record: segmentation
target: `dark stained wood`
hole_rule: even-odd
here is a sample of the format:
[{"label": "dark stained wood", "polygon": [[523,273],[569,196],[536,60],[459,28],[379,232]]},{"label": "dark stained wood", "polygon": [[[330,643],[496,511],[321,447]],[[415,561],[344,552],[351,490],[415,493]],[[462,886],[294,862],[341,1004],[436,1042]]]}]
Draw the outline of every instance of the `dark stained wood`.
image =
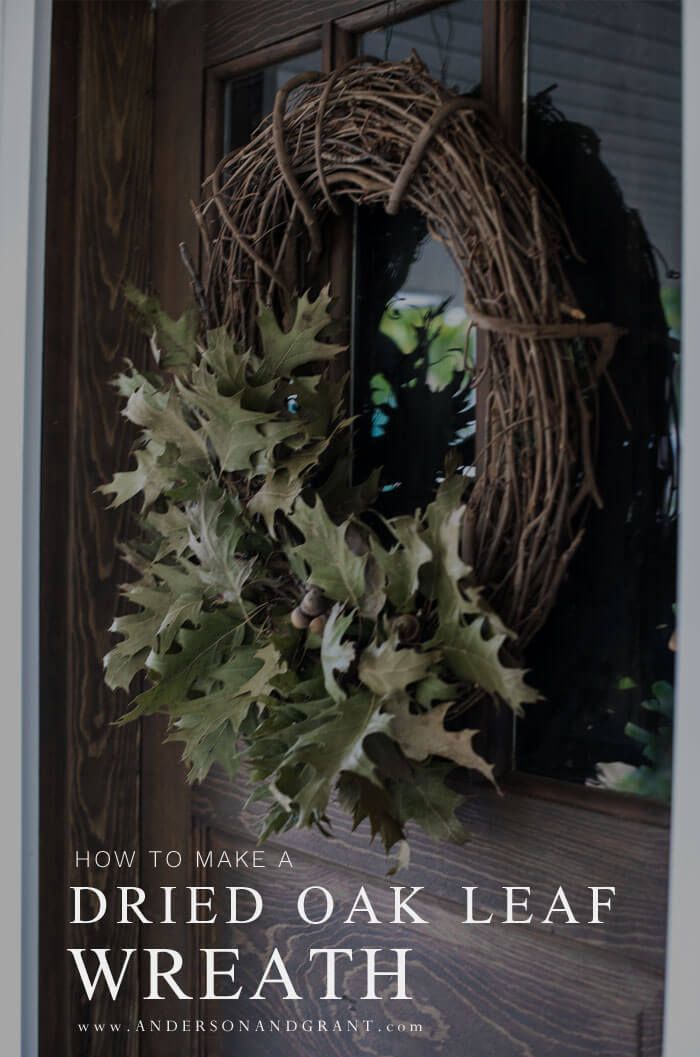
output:
[{"label": "dark stained wood", "polygon": [[426,13],[437,8],[446,6],[454,0],[382,0],[378,3],[369,4],[354,12],[337,19],[336,24],[340,29],[357,34],[367,32]]},{"label": "dark stained wood", "polygon": [[191,292],[188,278],[182,264],[178,247],[180,241],[185,241],[196,259],[198,234],[190,203],[199,199],[202,172],[201,137],[203,94],[203,8],[199,0],[184,0],[176,5],[158,10],[156,28],[155,104],[153,179],[154,185],[152,243],[153,285],[170,313],[179,313],[188,302]]},{"label": "dark stained wood", "polygon": [[504,789],[524,795],[568,805],[577,808],[619,818],[668,828],[670,824],[670,806],[659,801],[613,790],[587,786],[515,771],[503,780]]},{"label": "dark stained wood", "polygon": [[288,59],[314,51],[322,47],[327,29],[332,24],[327,23],[312,30],[229,59],[209,69],[209,72],[221,80],[259,70],[275,63],[281,63]]},{"label": "dark stained wood", "polygon": [[[544,917],[558,886],[564,884],[577,917],[589,919],[585,912],[589,897],[586,885],[617,886],[615,909],[606,925],[593,928],[586,924],[545,926],[545,930],[582,945],[612,951],[661,972],[663,968],[669,828],[607,817],[569,806],[508,793],[503,797],[484,789],[471,796],[461,816],[471,838],[463,848],[436,843],[415,830],[411,834],[411,867],[399,876],[402,884],[422,884],[439,899],[456,900],[463,885],[479,885],[481,910],[498,914],[503,910],[503,885],[531,885],[531,911]],[[334,805],[330,813],[334,839],[328,843],[316,832],[286,834],[270,846],[298,849],[377,878],[385,876],[389,864],[380,845],[368,847],[369,832],[365,825],[353,834],[344,813]],[[245,834],[249,843],[255,840],[260,809],[245,806],[248,790],[241,784],[233,785],[217,773],[194,792],[194,809],[208,824],[221,830]]]},{"label": "dark stained wood", "polygon": [[212,172],[221,156],[221,148],[223,141],[223,108],[225,79],[219,76],[215,70],[209,70],[206,74],[204,102],[204,110],[205,114],[203,136],[204,177]]},{"label": "dark stained wood", "polygon": [[329,73],[353,57],[357,54],[356,42],[354,34],[330,21],[324,24],[322,32],[323,62],[323,73]]},{"label": "dark stained wood", "polygon": [[498,89],[497,110],[505,140],[516,150],[521,153],[523,146],[524,118],[524,97],[525,93],[524,74],[527,8],[527,0],[507,0],[498,4],[500,17],[498,37]]},{"label": "dark stained wood", "polygon": [[[121,289],[127,280],[146,285],[150,251],[153,19],[148,3],[58,4],[55,11],[53,92],[50,136],[53,177],[48,189],[47,290],[43,463],[42,556],[42,756],[52,774],[42,793],[42,911],[56,922],[41,937],[48,961],[42,981],[41,1057],[67,1057],[76,1053],[77,1021],[132,1020],[137,1010],[138,980],[135,973],[114,1003],[100,994],[88,1005],[65,947],[133,946],[139,932],[132,926],[68,926],[67,884],[89,884],[108,889],[120,883],[132,883],[139,866],[103,869],[74,868],[75,851],[138,847],[140,735],[138,725],[115,729],[112,722],[125,710],[125,696],[112,694],[103,683],[102,658],[109,647],[117,584],[125,572],[117,553],[116,539],[126,536],[128,512],[111,512],[94,490],[125,463],[131,440],[109,381],[125,356],[142,361],[146,343],[128,319]],[[137,1038],[125,1033],[115,1037],[94,1033],[80,1041],[81,1053],[95,1057],[136,1057]]]},{"label": "dark stained wood", "polygon": [[482,91],[484,99],[492,105],[497,106],[499,57],[500,19],[500,4],[491,0],[483,0],[482,45]]},{"label": "dark stained wood", "polygon": [[320,28],[323,23],[341,19],[342,28],[355,32],[362,32],[383,24],[388,20],[395,21],[444,4],[445,0],[345,0],[297,0],[293,3],[283,0],[238,0],[234,3],[219,0],[206,4],[207,20],[205,44],[205,61],[207,66],[212,66],[280,41]]},{"label": "dark stained wood", "polygon": [[[128,512],[112,513],[94,490],[126,462],[132,438],[123,427],[118,400],[107,385],[125,356],[142,361],[145,342],[129,319],[121,291],[128,280],[145,287],[148,279],[151,177],[153,15],[145,3],[86,4],[82,10],[77,187],[78,254],[75,340],[76,360],[73,376],[73,446],[71,581],[69,709],[72,764],[68,771],[72,849],[130,848],[139,824],[139,729],[136,725],[116,728],[111,723],[126,709],[125,697],[111,693],[104,685],[101,660],[111,644],[108,628],[114,608],[116,583],[124,573],[115,542],[127,535]],[[116,926],[109,921],[77,930],[70,937],[72,946],[133,946],[134,926]],[[132,1019],[137,1009],[138,982],[133,976],[116,1003],[103,994],[90,1004],[90,1019]],[[134,870],[114,868],[80,872],[80,882],[107,888],[133,881]],[[113,1057],[137,1053],[136,1040],[102,1038],[92,1040],[90,1054]],[[74,975],[72,1009],[85,1005]]]},{"label": "dark stained wood", "polygon": [[[332,861],[292,851],[293,869],[277,866],[278,857],[270,851],[265,869],[232,874],[227,870],[209,870],[209,885],[243,884],[257,887],[265,901],[261,919],[247,926],[229,926],[222,920],[206,928],[209,946],[240,948],[237,980],[244,990],[231,1015],[257,1021],[263,1004],[246,998],[256,987],[272,948],[277,947],[302,1000],[282,1001],[278,988],[268,988],[264,1005],[264,1018],[325,1019],[327,1023],[367,1018],[373,1021],[373,1030],[359,1037],[346,1032],[308,1035],[299,1030],[282,1036],[282,1044],[268,1033],[236,1033],[216,1038],[216,1057],[262,1057],[276,1051],[297,1056],[319,1051],[332,1057],[349,1057],[359,1051],[393,1057],[431,1053],[454,1057],[470,1054],[480,1057],[641,1057],[640,1041],[657,1031],[661,987],[658,975],[640,968],[632,976],[624,959],[520,926],[463,926],[461,904],[421,893],[416,907],[428,921],[427,925],[394,925],[390,883],[410,884],[409,880],[370,876],[350,870],[335,857]],[[407,946],[407,985],[414,1002],[362,1000],[365,984],[360,947],[372,945],[385,951]],[[339,1001],[321,1000],[323,977],[319,963],[309,964],[309,947],[337,947],[355,950],[352,967],[338,966]],[[332,892],[337,910],[327,924],[305,926],[296,913],[296,896],[304,887],[322,884]],[[367,927],[361,915],[352,925],[344,922],[362,883],[382,924]],[[390,1034],[385,1026],[398,1023],[422,1023],[421,1034]],[[214,855],[233,846],[227,834],[211,833]],[[381,968],[394,969],[390,955],[380,956]],[[377,991],[384,996],[393,993],[393,985],[381,984]]]},{"label": "dark stained wood", "polygon": [[[155,101],[152,220],[152,286],[166,309],[175,316],[182,312],[191,299],[190,283],[181,261],[178,246],[184,240],[197,258],[199,238],[190,203],[199,199],[201,178],[201,139],[203,76],[203,10],[200,2],[189,0],[158,11],[156,26]],[[181,892],[191,881],[191,817],[189,789],[179,747],[175,744],[164,744],[167,724],[162,716],[142,724],[141,817],[142,881],[145,891],[157,891],[161,885],[176,886],[175,925],[154,924],[142,927],[141,947],[166,947],[182,952],[185,964],[181,985],[187,992],[192,962],[188,952],[193,930],[183,922]],[[141,1057],[183,1057],[190,1040],[177,1034],[144,1034],[141,1039]],[[183,1003],[170,993],[159,1004],[159,1017],[183,1017]],[[176,849],[182,853],[182,866],[173,868],[148,853],[155,849]],[[141,1015],[146,1018],[153,1015],[152,1003],[143,1002]]]},{"label": "dark stained wood", "polygon": [[205,61],[207,66],[212,66],[276,43],[320,28],[323,23],[368,4],[354,0],[326,0],[320,5],[317,0],[298,0],[293,4],[280,0],[237,0],[234,5],[224,1],[206,4],[207,20],[205,43]]},{"label": "dark stained wood", "polygon": [[[220,1010],[209,1008],[219,1004],[206,1002],[199,997],[206,992],[200,963],[194,953],[206,945],[209,938],[207,926],[196,924],[188,927],[191,933],[189,964],[190,979],[193,989],[190,993],[194,996],[189,1013],[193,1019],[210,1019],[219,1016]],[[191,828],[190,847],[195,856],[201,853],[203,863],[211,844],[210,830],[198,817],[194,816],[190,818]],[[180,1044],[176,1051],[179,1057],[217,1057],[216,1046],[203,1034],[196,1034],[191,1037],[190,1046]],[[196,858],[190,861],[195,864],[190,870],[190,883],[200,886],[206,886],[209,882],[206,869]]]}]

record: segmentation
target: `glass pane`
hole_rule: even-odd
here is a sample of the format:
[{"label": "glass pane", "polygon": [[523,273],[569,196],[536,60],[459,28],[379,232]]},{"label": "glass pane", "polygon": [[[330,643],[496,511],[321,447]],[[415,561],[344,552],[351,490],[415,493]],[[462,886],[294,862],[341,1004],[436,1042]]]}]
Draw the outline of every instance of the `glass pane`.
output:
[{"label": "glass pane", "polygon": [[[468,326],[460,274],[446,249],[428,236],[423,218],[415,210],[405,209],[391,218],[379,207],[357,211],[353,348],[354,413],[359,416],[355,434],[355,473],[359,480],[377,466],[383,467],[380,507],[387,514],[407,512],[429,501],[443,470],[445,453],[452,448],[464,473],[472,473],[475,431],[475,395],[469,385],[473,373],[476,335]],[[361,52],[395,60],[406,59],[415,48],[433,76],[461,92],[472,91],[480,78],[482,4],[477,0],[460,0],[435,11],[363,36]]]},{"label": "glass pane", "polygon": [[222,154],[226,154],[235,149],[246,144],[261,121],[272,112],[276,91],[287,81],[298,72],[321,69],[321,55],[320,50],[291,58],[230,80],[226,84],[224,94],[224,112]]},{"label": "glass pane", "polygon": [[446,450],[453,446],[466,472],[474,461],[475,395],[469,384],[474,363],[475,333],[468,333],[468,320],[463,307],[460,276],[446,249],[428,237],[423,219],[415,210],[405,210],[389,218],[381,207],[359,211],[356,244],[357,285],[354,332],[355,362],[355,411],[359,416],[355,437],[356,448],[355,473],[362,480],[377,466],[383,467],[380,508],[387,514],[410,511],[429,501],[442,472]]},{"label": "glass pane", "polygon": [[584,541],[575,558],[551,619],[530,650],[533,678],[548,700],[531,708],[518,733],[519,766],[537,773],[663,796],[668,794],[674,656],[669,644],[674,626],[678,436],[676,410],[680,328],[681,130],[681,1],[657,2],[532,0],[529,56],[528,159],[559,202],[582,260],[569,259],[568,272],[580,303],[591,320],[611,320],[629,329],[612,362],[609,386],[603,381],[597,471],[605,509],[591,512]]},{"label": "glass pane", "polygon": [[460,93],[470,93],[481,80],[481,46],[483,7],[481,0],[456,0],[423,15],[405,20],[364,35],[360,43],[361,54],[373,55],[383,59],[400,61],[409,57],[414,49],[433,77]]}]

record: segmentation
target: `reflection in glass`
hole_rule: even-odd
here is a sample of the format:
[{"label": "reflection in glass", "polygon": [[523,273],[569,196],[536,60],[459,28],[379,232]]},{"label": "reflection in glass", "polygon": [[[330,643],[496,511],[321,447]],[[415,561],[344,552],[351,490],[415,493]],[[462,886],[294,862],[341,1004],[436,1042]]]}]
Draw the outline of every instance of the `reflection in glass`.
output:
[{"label": "reflection in glass", "polygon": [[[379,505],[385,514],[408,512],[430,501],[444,470],[445,453],[450,451],[464,474],[473,473],[476,420],[475,391],[470,387],[474,372],[476,337],[464,310],[464,292],[460,274],[444,246],[429,237],[423,219],[415,210],[405,209],[396,217],[389,217],[379,208],[360,210],[356,217],[355,292],[353,322],[353,410],[358,416],[354,441],[354,472],[358,481],[378,465],[383,468]],[[458,92],[470,92],[480,80],[482,0],[458,0],[435,10],[364,35],[360,53],[390,60],[404,60],[415,50],[433,76]]]},{"label": "reflection in glass", "polygon": [[601,781],[609,786],[663,797],[668,791],[674,657],[669,645],[674,625],[678,451],[677,402],[680,285],[681,159],[680,3],[592,2],[574,5],[553,0],[531,0],[527,158],[558,201],[581,257],[567,260],[567,270],[580,304],[590,320],[610,319],[628,329],[610,368],[610,385],[602,384],[597,476],[605,507],[590,514],[584,539],[549,622],[531,649],[532,678],[547,700],[532,708],[518,732],[518,762],[525,770],[580,782]]},{"label": "reflection in glass", "polygon": [[470,92],[481,79],[481,36],[483,16],[483,0],[456,0],[425,14],[399,22],[377,31],[364,34],[361,43],[361,53],[393,61],[402,61],[415,51],[434,78],[460,93]]},{"label": "reflection in glass", "polygon": [[354,357],[354,410],[358,417],[355,439],[355,476],[360,480],[378,466],[382,467],[380,507],[387,514],[411,511],[430,500],[443,473],[445,453],[452,449],[462,473],[469,473],[474,459],[475,399],[470,384],[474,369],[475,337],[464,310],[461,277],[446,249],[429,238],[423,218],[414,210],[405,209],[396,217],[390,217],[379,207],[357,213],[355,318],[353,335]]},{"label": "reflection in glass", "polygon": [[228,80],[224,89],[224,107],[222,156],[248,143],[260,122],[272,112],[276,92],[295,74],[306,70],[321,70],[321,53],[316,51],[287,59]]}]

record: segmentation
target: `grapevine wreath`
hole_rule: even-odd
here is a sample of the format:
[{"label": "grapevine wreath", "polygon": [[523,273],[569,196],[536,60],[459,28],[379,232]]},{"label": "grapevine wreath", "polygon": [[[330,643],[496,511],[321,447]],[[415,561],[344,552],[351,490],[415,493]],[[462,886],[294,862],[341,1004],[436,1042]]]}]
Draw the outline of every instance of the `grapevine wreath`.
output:
[{"label": "grapevine wreath", "polygon": [[[174,322],[150,296],[129,292],[151,335],[155,367],[143,373],[131,365],[116,381],[126,416],[140,431],[134,467],[103,487],[115,506],[141,495],[141,532],[124,550],[136,576],[122,590],[135,610],[113,621],[120,640],[105,659],[108,684],[125,690],[142,671],[150,682],[124,720],[163,711],[196,781],[217,762],[232,774],[246,760],[255,797],[266,805],[262,837],[297,826],[326,827],[326,808],[334,789],[357,825],[366,818],[389,850],[412,820],[440,839],[464,839],[454,812],[460,797],[444,780],[456,764],[493,778],[493,767],[473,747],[476,731],[444,725],[482,696],[518,712],[537,697],[514,660],[546,617],[577,542],[589,501],[599,502],[593,473],[597,388],[620,333],[613,325],[585,321],[566,279],[562,262],[572,250],[557,211],[522,160],[505,146],[485,104],[434,82],[415,55],[401,64],[357,59],[328,76],[310,73],[295,77],[278,93],[273,113],[246,146],[223,159],[207,182],[198,217],[204,250],[201,281],[190,263],[196,307]],[[319,262],[327,219],[349,201],[359,207],[381,203],[389,214],[407,205],[422,213],[432,236],[445,244],[463,274],[468,318],[487,339],[487,351],[471,384],[484,383],[486,436],[476,479],[467,478],[447,457],[444,478],[426,509],[386,519],[372,509],[382,470],[360,483],[350,479],[345,383],[331,367],[342,349],[331,341],[330,290],[298,293],[300,270]]]}]

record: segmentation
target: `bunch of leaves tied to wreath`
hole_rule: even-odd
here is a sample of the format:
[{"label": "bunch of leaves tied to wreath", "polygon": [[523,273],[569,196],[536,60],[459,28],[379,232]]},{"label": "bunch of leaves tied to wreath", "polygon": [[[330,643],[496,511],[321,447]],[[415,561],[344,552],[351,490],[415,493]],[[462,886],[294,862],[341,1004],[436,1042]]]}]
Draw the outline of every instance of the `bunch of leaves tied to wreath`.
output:
[{"label": "bunch of leaves tied to wreath", "polygon": [[461,842],[466,836],[456,816],[460,795],[444,781],[455,766],[473,769],[492,780],[493,767],[473,749],[474,730],[446,730],[445,713],[477,687],[515,712],[539,696],[501,656],[510,634],[488,604],[460,553],[465,477],[449,472],[426,509],[387,520],[370,510],[380,482],[379,470],[363,484],[349,485],[348,422],[344,408],[345,380],[332,381],[327,367],[342,349],[328,340],[330,293],[299,296],[291,325],[284,330],[269,307],[259,307],[257,347],[237,348],[223,328],[201,335],[195,311],[172,321],[153,299],[132,289],[127,293],[151,336],[154,369],[141,372],[130,363],[116,381],[126,418],[141,431],[133,453],[134,465],[102,488],[116,506],[141,496],[139,533],[122,550],[135,575],[122,589],[133,610],[113,620],[120,639],[105,659],[107,685],[127,690],[140,672],[150,685],[136,697],[123,722],[158,712],[168,716],[170,737],[182,742],[191,780],[202,780],[216,763],[233,775],[246,760],[255,801],[262,802],[262,836],[312,824],[328,833],[327,808],[334,790],[356,825],[368,818],[373,838],[379,832],[387,850],[399,843],[400,859],[406,859],[405,827],[412,821],[437,838]]}]

